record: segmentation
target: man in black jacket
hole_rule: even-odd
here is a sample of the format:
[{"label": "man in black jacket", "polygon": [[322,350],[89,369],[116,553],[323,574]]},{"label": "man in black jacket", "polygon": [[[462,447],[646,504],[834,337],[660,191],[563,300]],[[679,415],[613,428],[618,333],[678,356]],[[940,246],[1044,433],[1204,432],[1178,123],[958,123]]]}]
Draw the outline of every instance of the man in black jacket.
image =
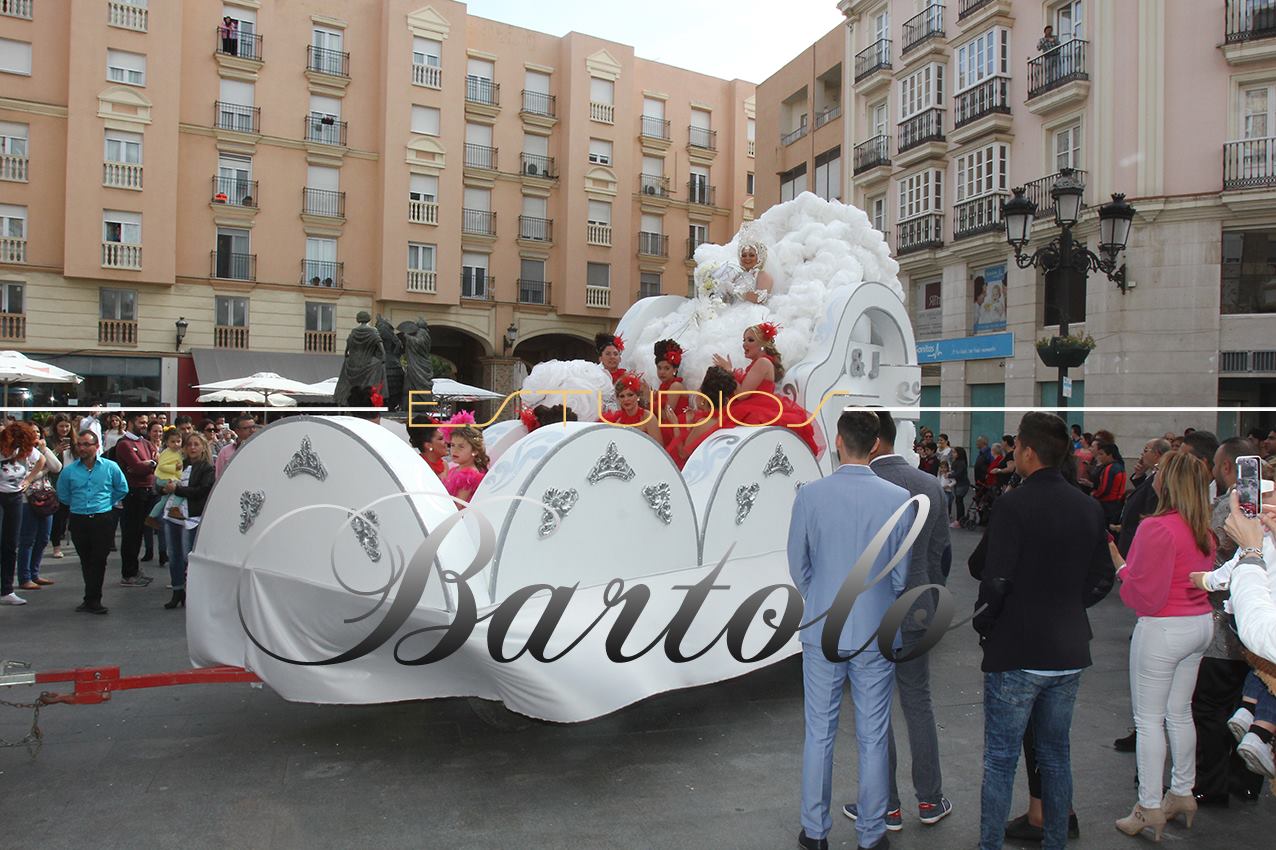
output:
[{"label": "man in black jacket", "polygon": [[1091,664],[1089,646],[1091,631],[1085,608],[1104,598],[1113,586],[1114,575],[1103,512],[1097,503],[1066,482],[1058,468],[1067,450],[1068,436],[1064,421],[1047,413],[1028,413],[1021,422],[1015,446],[1015,467],[1024,484],[999,499],[992,513],[987,556],[974,621],[984,652],[985,755],[981,803],[981,850],[1002,848],[1022,737],[1030,721],[1034,725],[1038,763],[1043,781],[1043,848],[1060,850],[1066,843],[1072,788],[1069,742],[1072,714],[1082,670]]}]

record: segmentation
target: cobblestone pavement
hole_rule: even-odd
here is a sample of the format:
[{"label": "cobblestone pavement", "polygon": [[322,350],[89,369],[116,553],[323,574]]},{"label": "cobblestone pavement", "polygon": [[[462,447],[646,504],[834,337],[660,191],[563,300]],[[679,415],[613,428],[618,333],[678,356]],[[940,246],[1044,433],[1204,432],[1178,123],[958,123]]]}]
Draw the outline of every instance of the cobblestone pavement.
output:
[{"label": "cobblestone pavement", "polygon": [[[359,707],[290,704],[268,690],[238,684],[173,687],[121,693],[99,706],[53,706],[42,713],[45,744],[34,760],[23,749],[0,749],[0,784],[5,800],[0,846],[16,848],[291,847],[666,848],[674,847],[791,848],[796,842],[802,728],[800,663],[794,658],[734,681],[658,696],[596,721],[572,726],[536,724],[505,732],[481,720],[464,699]],[[123,589],[108,581],[106,618],[73,613],[82,588],[71,551],[63,561],[46,557],[45,574],[59,583],[27,594],[29,606],[0,609],[0,655],[31,661],[40,670],[118,663],[128,674],[188,667],[182,611],[164,611],[163,571],[148,589]],[[1140,847],[1112,826],[1134,803],[1134,756],[1114,752],[1110,743],[1130,727],[1126,653],[1133,618],[1114,595],[1093,611],[1095,666],[1085,674],[1072,734],[1075,801],[1083,832],[1077,848]],[[923,827],[906,805],[904,831],[891,836],[892,847],[903,849],[976,847],[982,739],[979,650],[968,625],[949,635],[933,653],[932,680],[946,784],[956,812],[937,826]],[[1190,833],[1180,825],[1166,831],[1165,844],[1187,848],[1269,847],[1276,828],[1276,798],[1267,795],[1257,804],[1202,812]],[[853,798],[855,752],[851,712],[844,710],[835,775],[835,805]],[[957,531],[952,585],[959,611],[969,611],[976,587],[963,568],[977,536]],[[0,707],[0,738],[20,737],[30,713]],[[831,846],[855,848],[853,825],[836,814]],[[902,737],[900,775],[906,800],[910,797],[906,743]],[[30,699],[33,689],[5,688],[0,699]],[[1014,811],[1025,806],[1021,777]]]}]

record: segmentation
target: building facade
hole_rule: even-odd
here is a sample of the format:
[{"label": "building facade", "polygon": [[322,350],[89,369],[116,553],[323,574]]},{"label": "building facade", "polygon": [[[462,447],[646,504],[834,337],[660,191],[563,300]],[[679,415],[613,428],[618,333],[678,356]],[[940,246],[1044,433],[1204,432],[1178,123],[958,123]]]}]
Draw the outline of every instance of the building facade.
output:
[{"label": "building facade", "polygon": [[436,0],[231,0],[195,4],[138,0],[69,0],[1,0],[0,15],[0,343],[87,375],[82,394],[96,401],[190,401],[189,384],[268,370],[312,381],[335,375],[346,335],[360,310],[384,315],[393,325],[422,315],[430,322],[436,350],[464,379],[508,391],[522,363],[592,354],[592,334],[609,328],[639,296],[686,292],[695,243],[726,240],[751,213],[753,85],[713,78],[642,59],[627,46],[575,33],[559,38],[467,15],[465,4]]},{"label": "building facade", "polygon": [[[1139,211],[1124,259],[1130,288],[1124,292],[1100,273],[1070,287],[1070,332],[1092,335],[1098,345],[1081,368],[1071,370],[1071,405],[1092,407],[1265,406],[1276,404],[1276,283],[1276,105],[1276,4],[1267,0],[984,0],[840,0],[847,21],[758,87],[758,116],[770,135],[757,141],[758,210],[807,189],[860,206],[887,238],[898,260],[924,363],[924,406],[983,407],[1054,405],[1057,374],[1036,357],[1035,341],[1057,334],[1060,309],[1057,281],[1034,268],[1018,269],[1002,228],[1001,203],[1019,185],[1040,207],[1029,251],[1057,236],[1050,191],[1061,168],[1075,168],[1085,183],[1086,210],[1074,233],[1093,250],[1098,237],[1097,207],[1121,191]],[[1256,425],[1276,426],[1272,414],[1238,413],[1108,413],[1068,416],[1088,430],[1108,426],[1127,448],[1163,431],[1205,426],[1229,435]],[[1018,415],[975,411],[922,417],[966,446],[980,433],[995,439],[1016,425]]]}]

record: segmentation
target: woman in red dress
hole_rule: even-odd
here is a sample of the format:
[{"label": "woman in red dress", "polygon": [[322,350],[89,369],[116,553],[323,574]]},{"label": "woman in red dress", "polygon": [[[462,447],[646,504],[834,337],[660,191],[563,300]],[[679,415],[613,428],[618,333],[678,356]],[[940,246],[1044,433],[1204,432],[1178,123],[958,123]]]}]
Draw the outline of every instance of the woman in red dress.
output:
[{"label": "woman in red dress", "polygon": [[615,392],[620,408],[614,411],[607,411],[602,414],[603,420],[617,425],[633,427],[647,434],[663,445],[661,431],[653,413],[640,405],[640,394],[643,389],[642,381],[637,375],[626,374],[615,383]]},{"label": "woman in red dress", "polygon": [[600,333],[595,335],[595,343],[600,365],[609,373],[613,382],[620,380],[627,372],[619,366],[624,347],[624,340],[619,336],[608,333]]},{"label": "woman in red dress", "polygon": [[683,354],[681,346],[671,338],[655,342],[654,353],[657,369],[657,376],[660,380],[659,391],[671,394],[657,397],[656,405],[661,411],[660,422],[664,444],[670,443],[679,429],[670,426],[687,422],[684,415],[689,407],[690,397],[684,394],[687,388],[678,372]]},{"label": "woman in red dress", "polygon": [[436,475],[442,478],[447,470],[446,461],[450,454],[450,450],[437,420],[419,415],[409,429],[409,442]]},{"label": "woman in red dress", "polygon": [[[803,440],[817,457],[821,454],[809,413],[794,402],[775,393],[776,382],[783,378],[784,371],[780,355],[774,344],[778,328],[769,321],[745,328],[742,341],[744,355],[749,362],[747,367],[734,373],[739,385],[736,396],[725,412],[725,418],[737,425],[788,427]],[[714,363],[725,370],[731,370],[730,359],[715,354]]]},{"label": "woman in red dress", "polygon": [[667,448],[679,468],[683,468],[687,460],[699,445],[712,434],[721,429],[734,427],[736,423],[724,415],[719,407],[727,405],[737,391],[737,383],[731,372],[726,369],[716,366],[708,368],[699,392],[710,399],[714,407],[710,409],[702,408],[703,399],[696,397],[695,404],[686,412],[687,421],[698,423],[690,429],[675,429],[677,433]]}]

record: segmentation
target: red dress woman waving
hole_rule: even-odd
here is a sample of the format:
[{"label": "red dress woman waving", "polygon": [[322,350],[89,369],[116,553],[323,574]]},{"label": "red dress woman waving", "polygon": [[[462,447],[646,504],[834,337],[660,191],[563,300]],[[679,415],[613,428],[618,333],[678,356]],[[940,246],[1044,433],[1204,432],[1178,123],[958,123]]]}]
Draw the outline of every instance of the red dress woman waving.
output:
[{"label": "red dress woman waving", "polygon": [[[737,425],[788,427],[803,440],[818,458],[820,452],[809,413],[791,400],[775,394],[776,382],[783,377],[784,372],[780,354],[773,343],[778,329],[773,323],[766,322],[745,328],[742,341],[743,352],[750,365],[736,372],[738,390],[724,414],[726,419]],[[718,367],[731,370],[730,359],[715,354],[714,361]]]}]

